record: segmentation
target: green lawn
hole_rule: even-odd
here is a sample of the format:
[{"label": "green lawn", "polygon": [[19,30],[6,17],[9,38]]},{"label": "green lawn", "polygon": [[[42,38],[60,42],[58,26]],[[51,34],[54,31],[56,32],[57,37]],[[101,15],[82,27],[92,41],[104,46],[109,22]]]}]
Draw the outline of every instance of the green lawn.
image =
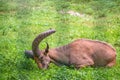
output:
[{"label": "green lawn", "polygon": [[[120,78],[120,0],[0,0],[0,80],[119,80]],[[40,33],[49,29],[50,28],[56,29],[56,33],[50,36],[44,40],[43,41],[40,46],[40,49],[44,49],[46,46],[45,42],[48,42],[51,48],[52,48],[64,45],[76,39],[80,38],[84,38],[104,41],[109,43],[115,47],[117,52],[117,63],[114,67],[110,68],[103,68],[105,67],[97,68],[88,67],[81,69],[77,70],[73,68],[70,68],[65,66],[59,67],[53,64],[50,64],[50,67],[46,70],[38,70],[37,66],[33,60],[29,59],[27,59],[24,55],[24,50],[31,49],[31,44],[34,38]]]}]

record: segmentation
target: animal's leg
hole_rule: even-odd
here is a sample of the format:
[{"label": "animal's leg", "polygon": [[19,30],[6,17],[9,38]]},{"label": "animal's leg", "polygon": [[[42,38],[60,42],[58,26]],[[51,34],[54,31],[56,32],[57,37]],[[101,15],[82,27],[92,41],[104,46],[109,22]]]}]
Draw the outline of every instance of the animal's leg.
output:
[{"label": "animal's leg", "polygon": [[93,66],[93,64],[88,64],[90,65],[86,64],[81,64],[83,65],[79,64],[81,65],[76,65],[75,68],[78,69],[83,68],[89,66]]},{"label": "animal's leg", "polygon": [[116,61],[116,59],[113,60],[106,65],[106,67],[111,67],[115,65]]},{"label": "animal's leg", "polygon": [[75,66],[76,69],[78,69],[86,67],[86,65],[79,65]]},{"label": "animal's leg", "polygon": [[58,66],[62,66],[62,64],[60,64],[60,63],[55,61],[51,59],[51,62],[57,65]]},{"label": "animal's leg", "polygon": [[78,69],[80,68],[83,68],[89,66],[93,66],[94,64],[94,62],[90,63],[88,63],[77,65],[74,67]]}]

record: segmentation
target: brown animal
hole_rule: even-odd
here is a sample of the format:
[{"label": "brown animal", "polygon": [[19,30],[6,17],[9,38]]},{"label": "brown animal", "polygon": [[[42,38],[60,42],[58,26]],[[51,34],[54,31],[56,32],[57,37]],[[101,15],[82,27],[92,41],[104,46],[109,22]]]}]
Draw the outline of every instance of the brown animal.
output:
[{"label": "brown animal", "polygon": [[35,60],[37,64],[40,69],[42,68],[47,69],[50,63],[51,62],[57,65],[65,65],[69,66],[72,65],[76,68],[81,68],[87,66],[102,66],[113,67],[111,66],[115,65],[116,61],[116,52],[114,48],[108,44],[104,42],[92,40],[84,39],[78,39],[64,46],[63,46],[57,48],[49,49],[49,47],[48,42],[47,44],[46,42],[47,46],[45,50],[40,50],[39,47],[39,43],[45,38],[53,33],[55,33],[55,30],[49,30],[47,31],[42,33],[37,36],[34,40],[32,44],[32,51],[27,50],[26,52],[25,50],[25,54],[26,56]]}]

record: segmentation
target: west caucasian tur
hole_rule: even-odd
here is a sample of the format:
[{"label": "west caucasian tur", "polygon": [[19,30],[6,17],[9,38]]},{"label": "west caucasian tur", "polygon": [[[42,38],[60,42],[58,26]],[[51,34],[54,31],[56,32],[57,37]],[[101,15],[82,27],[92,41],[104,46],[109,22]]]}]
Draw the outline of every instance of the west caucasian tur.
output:
[{"label": "west caucasian tur", "polygon": [[27,50],[25,51],[25,55],[30,58],[34,59],[38,66],[38,68],[43,69],[47,69],[49,65],[51,62],[57,65],[64,65],[69,66],[73,65],[74,67],[78,69],[86,66],[94,66],[94,67],[98,66],[113,67],[111,66],[115,65],[116,61],[116,50],[110,45],[108,43],[94,40],[83,39],[79,39],[72,41],[74,42],[69,43],[66,45],[59,47],[51,49],[49,49],[49,47],[48,42],[47,44],[46,42],[47,46],[45,50],[41,50],[39,49],[39,45],[43,39],[44,39],[53,33],[57,32],[56,31],[52,29],[49,30],[44,32],[40,34],[36,37],[32,43],[32,50]]}]

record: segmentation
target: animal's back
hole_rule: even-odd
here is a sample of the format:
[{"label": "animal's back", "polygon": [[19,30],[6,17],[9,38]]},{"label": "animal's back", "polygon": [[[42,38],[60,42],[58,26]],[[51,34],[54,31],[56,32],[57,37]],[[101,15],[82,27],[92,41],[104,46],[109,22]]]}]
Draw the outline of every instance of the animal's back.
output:
[{"label": "animal's back", "polygon": [[72,64],[90,64],[96,66],[107,66],[107,64],[112,63],[110,62],[114,61],[112,65],[114,64],[116,57],[116,52],[114,48],[110,45],[104,42],[93,40],[83,39],[79,39],[74,41],[70,44],[69,43],[70,51],[70,59]]}]

